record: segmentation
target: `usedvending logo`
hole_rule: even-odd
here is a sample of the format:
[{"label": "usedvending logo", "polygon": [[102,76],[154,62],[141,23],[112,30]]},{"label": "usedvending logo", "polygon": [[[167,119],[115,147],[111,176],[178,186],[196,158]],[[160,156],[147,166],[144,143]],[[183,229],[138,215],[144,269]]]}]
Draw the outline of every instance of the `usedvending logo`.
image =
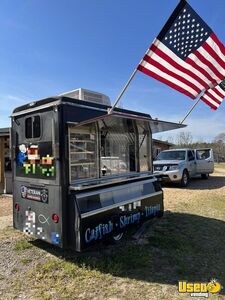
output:
[{"label": "usedvending logo", "polygon": [[46,203],[48,203],[48,190],[46,189],[32,188],[24,186],[21,186],[21,197],[24,199],[32,200],[41,202]]},{"label": "usedvending logo", "polygon": [[186,293],[187,294],[189,293],[191,297],[203,297],[208,298],[210,294],[214,294],[214,295],[220,292],[222,288],[222,286],[220,282],[216,279],[212,279],[208,282],[195,282],[179,281],[178,284],[178,292],[182,294]]}]

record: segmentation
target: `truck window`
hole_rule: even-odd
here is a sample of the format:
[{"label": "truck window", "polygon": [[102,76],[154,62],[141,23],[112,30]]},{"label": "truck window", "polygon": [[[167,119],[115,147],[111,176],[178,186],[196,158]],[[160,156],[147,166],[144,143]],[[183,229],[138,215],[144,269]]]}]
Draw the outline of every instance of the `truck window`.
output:
[{"label": "truck window", "polygon": [[181,150],[173,150],[169,151],[163,151],[157,156],[156,160],[185,160],[186,152],[187,151]]},{"label": "truck window", "polygon": [[189,149],[188,154],[188,160],[191,161],[195,159],[193,151],[190,151]]},{"label": "truck window", "polygon": [[210,157],[210,149],[205,149],[207,150],[196,150],[196,157],[198,160],[202,160],[206,159]]}]

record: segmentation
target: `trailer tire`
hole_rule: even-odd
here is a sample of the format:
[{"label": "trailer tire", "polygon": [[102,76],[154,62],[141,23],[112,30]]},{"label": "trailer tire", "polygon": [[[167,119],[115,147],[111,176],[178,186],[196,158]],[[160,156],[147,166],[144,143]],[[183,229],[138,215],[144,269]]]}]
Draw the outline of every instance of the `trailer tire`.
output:
[{"label": "trailer tire", "polygon": [[204,179],[208,179],[209,178],[209,174],[201,174],[201,178]]},{"label": "trailer tire", "polygon": [[159,211],[156,216],[158,217],[156,218],[159,218],[163,217],[164,213],[164,211]]},{"label": "trailer tire", "polygon": [[183,172],[182,177],[180,182],[180,186],[182,187],[186,187],[188,185],[189,181],[189,174],[187,170],[185,169]]}]

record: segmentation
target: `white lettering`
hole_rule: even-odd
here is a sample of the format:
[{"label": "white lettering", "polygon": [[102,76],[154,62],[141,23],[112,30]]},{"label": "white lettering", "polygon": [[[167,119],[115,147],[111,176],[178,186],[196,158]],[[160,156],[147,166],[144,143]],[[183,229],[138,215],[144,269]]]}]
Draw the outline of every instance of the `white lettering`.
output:
[{"label": "white lettering", "polygon": [[159,213],[160,209],[160,204],[158,204],[154,206],[145,207],[145,216],[147,217],[151,216],[155,216],[158,211]]},{"label": "white lettering", "polygon": [[112,232],[113,230],[113,224],[110,220],[107,224],[100,224],[96,226],[96,227],[92,229],[88,228],[87,229],[85,233],[85,239],[86,243],[88,243],[94,240],[99,240],[103,238],[103,236],[104,236]]},{"label": "white lettering", "polygon": [[124,215],[126,216],[121,216],[120,219],[120,228],[123,228],[129,225],[130,224],[137,223],[139,222],[141,217],[141,213],[139,212],[128,216]]}]

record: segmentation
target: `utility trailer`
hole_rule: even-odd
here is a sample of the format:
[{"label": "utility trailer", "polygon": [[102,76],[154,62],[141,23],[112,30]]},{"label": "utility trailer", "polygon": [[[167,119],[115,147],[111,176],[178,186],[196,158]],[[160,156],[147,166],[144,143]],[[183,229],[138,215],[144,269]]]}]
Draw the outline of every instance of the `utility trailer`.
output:
[{"label": "utility trailer", "polygon": [[152,173],[152,133],[184,127],[184,125],[151,119],[150,115],[116,108],[112,114],[107,113],[109,106],[70,98],[63,95],[33,102],[15,109],[12,115],[12,149],[13,171],[13,227],[32,236],[63,248],[71,248],[77,251],[81,251],[95,243],[110,238],[118,241],[124,232],[131,226],[135,225],[154,217],[159,217],[163,215],[163,193],[159,183]]}]

